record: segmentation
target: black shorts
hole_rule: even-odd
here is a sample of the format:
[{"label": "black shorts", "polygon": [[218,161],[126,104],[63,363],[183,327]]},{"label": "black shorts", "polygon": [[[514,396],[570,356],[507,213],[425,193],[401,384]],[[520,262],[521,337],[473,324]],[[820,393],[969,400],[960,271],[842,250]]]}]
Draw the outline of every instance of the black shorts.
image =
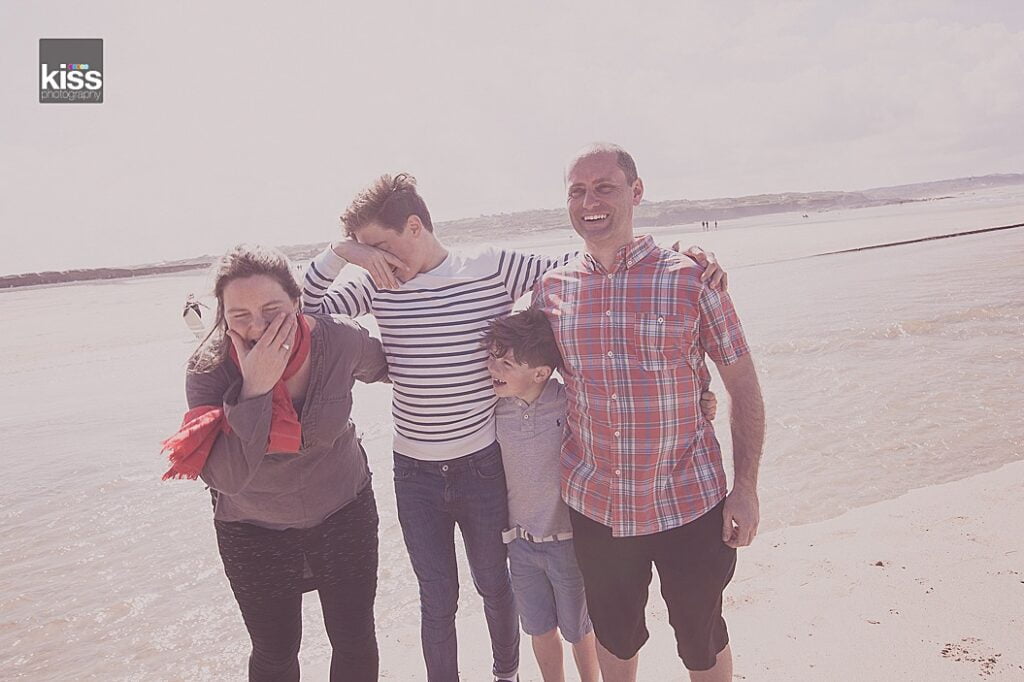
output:
[{"label": "black shorts", "polygon": [[722,615],[722,592],[732,578],[736,562],[736,550],[721,542],[723,501],[699,518],[683,526],[654,534],[634,537],[613,537],[609,528],[570,509],[575,550],[584,581],[587,604],[597,638],[605,649],[623,660],[632,659],[649,637],[645,622],[645,611],[653,565],[657,567],[662,591],[676,638],[678,653],[688,670],[708,670],[715,665],[717,656],[728,644],[728,631]]}]

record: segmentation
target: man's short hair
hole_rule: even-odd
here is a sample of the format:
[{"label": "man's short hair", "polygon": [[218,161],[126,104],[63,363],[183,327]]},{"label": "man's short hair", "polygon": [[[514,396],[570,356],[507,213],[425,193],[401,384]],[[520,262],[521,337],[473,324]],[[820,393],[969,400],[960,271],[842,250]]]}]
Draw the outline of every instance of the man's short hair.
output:
[{"label": "man's short hair", "polygon": [[566,179],[569,170],[577,161],[597,154],[610,153],[615,155],[617,164],[624,172],[627,185],[632,186],[639,176],[634,159],[625,149],[614,143],[597,142],[586,146],[575,155],[566,168]]},{"label": "man's short hair", "polygon": [[429,212],[424,201],[416,191],[416,178],[407,173],[399,173],[395,177],[385,173],[357,195],[342,215],[341,219],[348,237],[354,237],[356,231],[373,222],[398,232],[403,232],[407,220],[412,215],[417,215],[428,231],[434,232]]},{"label": "man's short hair", "polygon": [[543,310],[531,308],[508,316],[490,321],[488,327],[483,336],[483,343],[495,356],[500,357],[511,351],[516,362],[533,368],[543,366],[559,370],[563,365],[563,359],[556,342],[554,334]]}]

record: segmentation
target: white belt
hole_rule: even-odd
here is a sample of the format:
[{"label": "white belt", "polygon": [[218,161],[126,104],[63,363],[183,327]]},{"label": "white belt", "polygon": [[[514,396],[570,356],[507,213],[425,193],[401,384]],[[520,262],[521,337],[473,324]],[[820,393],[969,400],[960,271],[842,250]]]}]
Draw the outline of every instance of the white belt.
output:
[{"label": "white belt", "polygon": [[517,525],[513,528],[503,531],[502,536],[503,542],[507,544],[517,539],[524,539],[530,542],[538,543],[547,542],[560,541],[572,539],[573,533],[569,531],[541,537],[535,536]]}]

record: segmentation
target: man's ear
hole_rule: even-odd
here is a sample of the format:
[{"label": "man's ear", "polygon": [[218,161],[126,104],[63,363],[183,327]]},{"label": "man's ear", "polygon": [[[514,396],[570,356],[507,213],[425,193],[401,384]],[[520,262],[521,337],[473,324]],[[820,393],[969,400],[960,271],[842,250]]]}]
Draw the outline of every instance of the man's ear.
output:
[{"label": "man's ear", "polygon": [[632,191],[633,192],[632,199],[633,206],[639,205],[643,199],[644,189],[642,179],[638,178],[633,184]]},{"label": "man's ear", "polygon": [[542,366],[535,368],[534,380],[535,383],[543,383],[549,379],[553,372],[552,368],[546,366]]}]

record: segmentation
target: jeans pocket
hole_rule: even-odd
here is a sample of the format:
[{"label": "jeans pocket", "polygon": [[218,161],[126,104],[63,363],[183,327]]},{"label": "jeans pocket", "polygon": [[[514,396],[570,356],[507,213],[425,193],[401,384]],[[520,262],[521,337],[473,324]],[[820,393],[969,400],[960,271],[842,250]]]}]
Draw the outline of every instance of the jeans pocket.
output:
[{"label": "jeans pocket", "polygon": [[477,477],[484,480],[494,480],[504,476],[504,472],[500,448],[496,445],[492,448],[477,456],[472,461],[472,468]]},{"label": "jeans pocket", "polygon": [[403,481],[411,479],[416,474],[416,467],[415,463],[403,460],[405,459],[394,458],[393,472],[395,481]]}]

